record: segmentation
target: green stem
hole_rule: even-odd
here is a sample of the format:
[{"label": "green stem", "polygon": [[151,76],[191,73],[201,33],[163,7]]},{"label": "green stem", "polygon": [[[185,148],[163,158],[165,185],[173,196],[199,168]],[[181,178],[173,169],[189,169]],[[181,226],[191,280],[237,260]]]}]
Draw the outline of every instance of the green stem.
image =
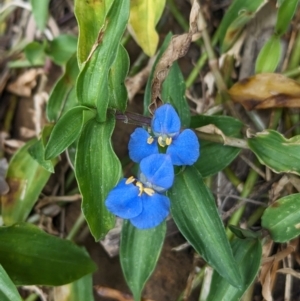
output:
[{"label": "green stem", "polygon": [[85,222],[85,218],[82,212],[81,212],[79,217],[77,219],[67,236],[66,239],[69,240],[74,240],[74,239],[77,234],[79,230]]},{"label": "green stem", "polygon": [[267,207],[260,207],[256,209],[250,216],[247,221],[247,226],[248,228],[253,226],[261,217],[266,208]]},{"label": "green stem", "polygon": [[232,170],[231,168],[227,167],[223,170],[223,171],[226,176],[233,186],[240,192],[242,192],[244,187],[244,183],[240,180]]},{"label": "green stem", "polygon": [[260,117],[257,113],[256,111],[246,111],[246,113],[251,120],[254,124],[257,130],[262,131],[266,129],[264,128],[266,128],[264,123]]},{"label": "green stem", "polygon": [[[258,175],[255,171],[251,169],[248,176],[247,180],[245,182],[243,190],[241,194],[242,199],[243,198],[247,198],[253,189],[258,177]],[[228,225],[238,225],[239,222],[245,210],[246,206],[246,204],[245,204],[239,208],[231,217],[228,222]],[[227,226],[226,233],[229,239],[233,238],[233,234],[229,228]]]},{"label": "green stem", "polygon": [[289,73],[290,71],[290,70],[295,68],[298,67],[300,60],[300,50],[299,52],[300,46],[300,32],[298,32],[295,42],[295,44],[293,46],[293,50],[291,54],[287,69],[288,71]]},{"label": "green stem", "polygon": [[33,293],[34,294],[30,294],[24,301],[36,301],[37,300],[39,296],[37,294]]},{"label": "green stem", "polygon": [[186,80],[186,87],[187,89],[191,87],[194,82],[199,75],[201,69],[202,69],[206,62],[208,58],[207,53],[203,53],[199,59],[194,67]]},{"label": "green stem", "polygon": [[[300,75],[300,67],[296,67],[296,68],[286,71],[283,74],[284,76],[292,78],[296,77]],[[300,54],[300,51],[298,51],[299,52]]]},{"label": "green stem", "polygon": [[272,129],[276,130],[280,121],[282,114],[282,108],[276,108],[278,109],[273,109],[271,114],[270,121],[268,128],[271,129]]},{"label": "green stem", "polygon": [[170,10],[175,19],[185,32],[189,31],[189,25],[188,23],[182,15],[180,11],[178,9],[173,0],[168,0],[167,2]]}]

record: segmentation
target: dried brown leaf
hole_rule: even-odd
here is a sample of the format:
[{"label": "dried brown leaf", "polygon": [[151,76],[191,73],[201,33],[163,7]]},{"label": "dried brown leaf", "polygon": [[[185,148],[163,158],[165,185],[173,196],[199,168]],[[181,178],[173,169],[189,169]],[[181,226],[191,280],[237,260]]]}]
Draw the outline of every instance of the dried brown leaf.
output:
[{"label": "dried brown leaf", "polygon": [[285,274],[289,274],[295,277],[296,278],[300,279],[300,273],[298,272],[297,272],[291,268],[283,268],[276,271],[279,273]]},{"label": "dried brown leaf", "polygon": [[36,86],[37,82],[37,76],[38,76],[43,73],[42,69],[29,69],[23,73],[19,76],[18,76],[16,80],[12,82],[7,86],[7,90],[12,93],[18,95],[18,96],[29,97],[31,96],[32,89]]},{"label": "dried brown leaf", "polygon": [[158,107],[161,102],[161,93],[162,85],[167,76],[172,65],[175,61],[182,57],[186,55],[192,41],[193,36],[198,32],[197,22],[200,9],[199,3],[195,0],[193,3],[190,15],[190,28],[188,33],[173,36],[170,43],[157,64],[154,73],[151,88],[152,94],[151,99],[151,103],[149,108],[152,113]]},{"label": "dried brown leaf", "polygon": [[261,271],[260,270],[259,281],[261,282],[262,288],[262,294],[266,301],[273,301],[272,293],[272,289],[274,285],[276,280],[276,276],[281,259],[282,260],[290,254],[296,250],[298,243],[298,239],[294,239],[288,244],[286,248],[278,252],[274,255],[267,258],[263,257]]},{"label": "dried brown leaf", "polygon": [[232,99],[232,100],[241,104],[248,110],[274,108],[282,107],[299,108],[300,106],[300,84],[297,82],[280,74],[270,73],[264,73],[246,78],[234,84],[228,92]]}]

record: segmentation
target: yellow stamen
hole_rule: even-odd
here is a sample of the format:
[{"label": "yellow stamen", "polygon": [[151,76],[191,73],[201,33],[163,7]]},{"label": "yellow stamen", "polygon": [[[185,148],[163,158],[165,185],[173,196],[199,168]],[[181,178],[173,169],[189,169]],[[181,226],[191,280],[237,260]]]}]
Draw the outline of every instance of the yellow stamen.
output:
[{"label": "yellow stamen", "polygon": [[148,144],[152,144],[154,140],[154,139],[151,135],[149,138],[148,136],[147,142]]},{"label": "yellow stamen", "polygon": [[135,178],[133,176],[129,177],[126,181],[125,184],[129,184],[135,181]]},{"label": "yellow stamen", "polygon": [[150,196],[152,196],[155,192],[153,189],[149,188],[145,188],[143,189],[146,194]]},{"label": "yellow stamen", "polygon": [[159,145],[163,147],[165,146],[165,144],[162,136],[159,136],[158,141]]},{"label": "yellow stamen", "polygon": [[139,188],[139,192],[138,196],[141,196],[143,192],[144,188],[143,189],[143,184],[142,183],[138,181],[135,185]]},{"label": "yellow stamen", "polygon": [[172,137],[167,137],[166,140],[166,145],[168,145],[169,146],[172,142]]}]

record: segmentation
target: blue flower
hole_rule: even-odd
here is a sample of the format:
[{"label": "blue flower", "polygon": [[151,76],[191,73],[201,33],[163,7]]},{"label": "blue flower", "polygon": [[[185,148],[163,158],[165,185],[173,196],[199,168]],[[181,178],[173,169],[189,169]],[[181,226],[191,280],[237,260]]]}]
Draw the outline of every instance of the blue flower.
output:
[{"label": "blue flower", "polygon": [[154,227],[160,224],[169,214],[170,202],[169,198],[162,194],[161,194],[172,186],[174,179],[174,170],[170,156],[163,154],[153,154],[141,160],[140,165],[140,169],[138,179],[131,177],[127,179],[122,179],[116,187],[109,193],[105,203],[109,211],[118,216],[125,219],[129,219],[134,226],[140,229],[145,229]]},{"label": "blue flower", "polygon": [[200,154],[200,147],[198,139],[195,133],[191,129],[186,129],[180,132],[181,124],[179,117],[174,108],[169,104],[165,104],[156,110],[152,120],[151,127],[153,135],[152,135],[143,128],[137,128],[131,135],[128,148],[129,148],[129,156],[133,161],[138,163],[146,157],[152,154],[157,154],[159,151],[159,146],[163,148],[167,146],[166,154],[171,157],[173,165],[191,165],[196,162]]}]

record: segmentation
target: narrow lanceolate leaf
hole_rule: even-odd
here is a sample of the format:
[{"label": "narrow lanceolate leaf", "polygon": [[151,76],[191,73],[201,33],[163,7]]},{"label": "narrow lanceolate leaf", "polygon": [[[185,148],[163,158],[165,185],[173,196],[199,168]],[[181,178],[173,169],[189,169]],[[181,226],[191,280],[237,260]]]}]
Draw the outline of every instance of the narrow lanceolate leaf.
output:
[{"label": "narrow lanceolate leaf", "polygon": [[127,52],[125,48],[120,44],[117,56],[109,72],[109,107],[114,108],[123,112],[125,111],[127,103],[127,90],[124,83],[129,69],[129,57]]},{"label": "narrow lanceolate leaf", "polygon": [[97,107],[99,121],[102,122],[106,120],[106,113],[109,103],[110,96],[109,95],[109,71],[111,68],[117,55],[120,41],[126,27],[129,16],[129,0],[122,0],[114,2],[107,16],[105,23],[106,24],[101,35],[101,41],[98,41],[100,45],[96,45],[96,49],[86,63],[78,77],[76,89],[79,103],[90,106]]},{"label": "narrow lanceolate leaf", "polygon": [[286,139],[283,135],[276,131],[272,130],[268,130],[258,133],[257,133],[255,137],[248,139],[248,144],[251,150],[255,153],[259,160],[262,164],[266,165],[275,172],[278,173],[284,172],[297,174],[300,175],[300,136],[296,136],[289,139]]},{"label": "narrow lanceolate leaf", "polygon": [[275,33],[280,36],[284,34],[287,30],[298,6],[299,0],[284,0],[280,5],[279,10],[278,8],[277,21],[275,27]]},{"label": "narrow lanceolate leaf", "polygon": [[44,1],[38,0],[31,0],[32,11],[34,18],[35,21],[39,30],[44,31],[46,25],[48,20],[48,14],[49,4],[49,0],[42,0]]},{"label": "narrow lanceolate leaf", "polygon": [[190,127],[190,112],[185,95],[185,90],[186,90],[184,78],[177,62],[175,62],[172,66],[166,79],[163,84],[162,89],[162,98],[165,103],[171,103],[175,108],[180,118],[182,127]]},{"label": "narrow lanceolate leaf", "polygon": [[290,240],[300,235],[300,194],[298,193],[281,198],[268,207],[265,211],[262,217],[262,227],[268,230],[273,240],[277,242],[285,242]]},{"label": "narrow lanceolate leaf", "polygon": [[[237,156],[241,151],[239,148],[223,145],[221,144],[203,140],[201,140],[201,155],[195,164],[195,166],[204,178],[205,177],[215,174],[222,170],[230,164]],[[228,116],[210,116],[200,115],[198,116],[193,116],[191,119],[191,128],[196,128],[212,124],[221,130],[226,136],[240,138],[243,125],[240,121]]]},{"label": "narrow lanceolate leaf", "polygon": [[54,288],[54,301],[94,301],[93,291],[92,274],[89,274],[69,284],[62,286]]},{"label": "narrow lanceolate leaf", "polygon": [[78,62],[80,66],[85,62],[92,48],[98,37],[100,31],[104,24],[105,17],[111,6],[114,0],[93,1],[75,0],[75,6],[74,11],[79,27],[78,53]]},{"label": "narrow lanceolate leaf", "polygon": [[99,123],[94,119],[87,122],[82,131],[78,142],[75,165],[76,176],[80,191],[83,197],[82,205],[82,209],[92,234],[96,240],[101,239],[114,225],[114,216],[107,210],[104,202],[109,192],[117,183],[121,176],[121,165],[112,148],[111,141],[111,137],[115,124],[114,116],[109,115],[105,123]]},{"label": "narrow lanceolate leaf", "polygon": [[[73,97],[68,97],[72,90],[75,85],[76,79],[79,73],[79,70],[77,62],[77,56],[73,55],[67,63],[65,72],[63,76],[58,80],[51,93],[47,105],[47,110],[46,108],[47,117],[50,122],[55,122],[60,117],[65,106],[71,107],[76,104],[76,95],[73,95]],[[72,102],[72,105],[69,103]]]},{"label": "narrow lanceolate leaf", "polygon": [[162,248],[166,232],[166,223],[164,222],[155,228],[144,230],[137,229],[128,221],[124,221],[121,234],[120,255],[120,259],[124,277],[125,277],[127,283],[133,294],[135,301],[141,301],[141,293],[146,282],[154,270]]},{"label": "narrow lanceolate leaf", "polygon": [[281,45],[280,38],[274,35],[273,35],[262,48],[257,58],[255,68],[255,72],[257,73],[270,72],[274,72],[276,69],[280,61],[281,55]]},{"label": "narrow lanceolate leaf", "polygon": [[28,149],[38,140],[34,139],[25,144],[24,146],[17,151],[11,160],[7,171],[6,180],[9,184],[10,190],[8,194],[2,196],[1,209],[2,215],[5,225],[10,225],[21,221],[25,221],[33,207],[46,183],[49,178],[51,173],[42,167],[37,161],[32,158],[28,152]]},{"label": "narrow lanceolate leaf", "polygon": [[218,30],[217,35],[222,47],[222,51],[225,52],[231,47],[241,32],[248,21],[255,16],[256,12],[268,1],[264,0],[246,0],[242,1],[238,0],[234,0],[230,6],[222,20]]},{"label": "narrow lanceolate leaf", "polygon": [[159,39],[158,35],[155,28],[161,16],[165,6],[165,0],[132,0],[130,6],[130,13],[129,28],[132,35],[136,41],[146,54],[150,56],[154,55],[156,51]]},{"label": "narrow lanceolate leaf", "polygon": [[58,238],[47,234],[37,227],[26,223],[21,223],[8,227],[0,227],[0,263],[4,268],[12,280],[17,285],[62,285],[76,280],[96,270],[96,266],[87,253],[81,248],[69,241]]},{"label": "narrow lanceolate leaf", "polygon": [[0,300],[3,301],[22,301],[22,299],[20,296],[16,287],[13,283],[9,277],[6,272],[0,264]]},{"label": "narrow lanceolate leaf", "polygon": [[242,285],[241,289],[238,289],[229,284],[226,280],[216,273],[213,274],[209,295],[206,301],[227,300],[239,300],[254,280],[259,270],[262,253],[262,249],[261,242],[257,239],[235,239],[232,243],[232,247],[233,253],[239,267],[241,278]]},{"label": "narrow lanceolate leaf", "polygon": [[52,131],[48,142],[45,149],[45,159],[48,160],[54,158],[60,154],[79,137],[81,129],[83,124],[84,118],[84,110],[88,113],[90,118],[95,117],[96,111],[83,106],[79,106],[73,108],[63,115],[58,121],[54,127]]},{"label": "narrow lanceolate leaf", "polygon": [[168,194],[171,199],[171,210],[173,218],[180,231],[183,235],[194,248],[215,270],[231,284],[236,287],[242,287],[240,275],[237,264],[233,256],[231,248],[225,232],[223,224],[220,218],[216,207],[214,198],[210,191],[205,185],[200,174],[195,167],[186,167],[184,171],[177,175],[173,186],[170,190]]}]

